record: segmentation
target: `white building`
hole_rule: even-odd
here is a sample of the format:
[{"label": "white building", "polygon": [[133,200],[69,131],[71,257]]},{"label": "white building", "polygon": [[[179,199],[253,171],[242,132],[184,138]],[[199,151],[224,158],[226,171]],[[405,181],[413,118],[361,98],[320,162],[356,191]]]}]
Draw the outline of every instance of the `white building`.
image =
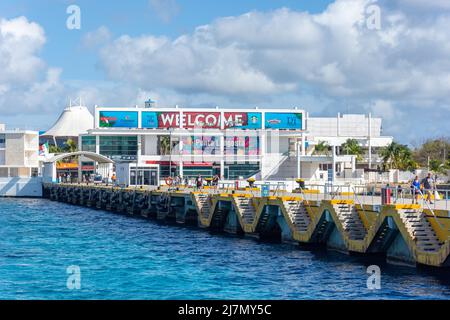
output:
[{"label": "white building", "polygon": [[6,130],[5,125],[0,123],[0,177],[27,177],[36,176],[38,173],[39,162],[38,164],[39,140],[39,135],[37,131],[21,130]]},{"label": "white building", "polygon": [[6,130],[5,125],[0,123],[0,196],[19,197],[40,197],[42,194],[42,187],[41,180],[38,176],[39,170],[38,156],[39,148],[39,135],[37,131],[21,130]]},{"label": "white building", "polygon": [[[321,180],[336,179],[340,177],[353,178],[357,176],[357,168],[365,164],[356,165],[355,156],[340,154],[337,150],[348,138],[357,139],[363,147],[373,150],[377,147],[386,146],[392,141],[392,137],[382,137],[381,132],[381,119],[368,117],[361,115],[346,115],[333,118],[310,118],[305,111],[297,109],[270,109],[168,108],[151,107],[111,108],[96,107],[94,128],[79,137],[79,144],[82,150],[99,153],[119,162],[132,163],[129,167],[130,184],[153,184],[154,176],[164,178],[170,175],[193,176],[200,174],[204,176],[221,175],[226,181],[253,176],[261,180],[285,180],[300,177],[306,180]],[[332,155],[313,155],[314,146],[323,140],[336,150]],[[380,159],[368,152],[366,166],[375,167]]]}]

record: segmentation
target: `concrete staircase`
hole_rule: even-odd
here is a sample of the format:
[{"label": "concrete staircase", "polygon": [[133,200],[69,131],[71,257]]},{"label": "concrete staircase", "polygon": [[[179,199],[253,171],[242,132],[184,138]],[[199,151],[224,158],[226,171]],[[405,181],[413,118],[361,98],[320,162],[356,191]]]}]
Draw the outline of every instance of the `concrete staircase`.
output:
[{"label": "concrete staircase", "polygon": [[439,240],[431,225],[428,221],[424,213],[420,211],[412,209],[399,210],[400,216],[404,223],[408,231],[416,243],[417,247],[420,251],[429,252],[435,252],[439,250],[442,244]]},{"label": "concrete staircase", "polygon": [[253,224],[256,214],[256,210],[253,204],[253,200],[252,198],[242,197],[235,197],[235,202],[244,222],[247,224]]},{"label": "concrete staircase", "polygon": [[278,181],[287,179],[291,179],[296,178],[297,174],[297,157],[287,157],[279,163],[276,169],[273,170],[268,176],[263,179],[267,180]]},{"label": "concrete staircase", "polygon": [[200,216],[205,219],[209,218],[211,205],[210,196],[207,194],[203,194],[199,193],[201,194],[194,194],[194,197],[198,207],[199,213]]},{"label": "concrete staircase", "polygon": [[367,232],[360,218],[359,214],[354,205],[343,204],[334,205],[335,210],[341,223],[344,230],[348,234],[349,239],[354,240],[362,240],[366,237]]},{"label": "concrete staircase", "polygon": [[283,204],[295,227],[297,231],[302,232],[307,232],[308,228],[311,223],[311,219],[308,213],[306,208],[302,202],[294,201],[284,201]]}]

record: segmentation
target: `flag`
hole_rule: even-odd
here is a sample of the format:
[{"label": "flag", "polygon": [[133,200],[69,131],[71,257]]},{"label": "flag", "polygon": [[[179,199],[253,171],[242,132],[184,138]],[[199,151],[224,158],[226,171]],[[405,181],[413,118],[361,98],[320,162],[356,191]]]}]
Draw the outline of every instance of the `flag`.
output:
[{"label": "flag", "polygon": [[43,144],[42,144],[39,149],[39,155],[46,157],[48,154],[48,142],[47,142]]}]

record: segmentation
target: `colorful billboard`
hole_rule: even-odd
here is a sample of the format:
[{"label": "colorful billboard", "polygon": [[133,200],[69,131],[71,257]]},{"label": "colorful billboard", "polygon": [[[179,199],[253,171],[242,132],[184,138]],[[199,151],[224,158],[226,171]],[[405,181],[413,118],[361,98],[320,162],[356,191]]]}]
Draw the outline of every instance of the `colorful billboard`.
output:
[{"label": "colorful billboard", "polygon": [[179,112],[147,112],[145,111],[141,113],[142,119],[142,128],[156,129],[161,128],[179,128]]},{"label": "colorful billboard", "polygon": [[224,112],[224,129],[262,129],[262,113],[258,112]]},{"label": "colorful billboard", "polygon": [[[182,124],[184,128],[191,129],[195,128],[212,129],[220,129],[221,123],[220,112],[184,112],[182,116]],[[180,112],[144,112],[142,114],[142,128],[180,128]]]},{"label": "colorful billboard", "polygon": [[99,128],[138,128],[138,112],[124,111],[99,111]]},{"label": "colorful billboard", "polygon": [[215,129],[220,129],[221,125],[220,119],[221,119],[221,112],[183,112],[183,117],[182,122],[183,128],[191,129],[192,128]]},{"label": "colorful billboard", "polygon": [[181,153],[184,155],[214,155],[220,153],[220,144],[219,137],[203,137],[199,136],[197,137],[191,136],[181,138],[182,144],[182,149]]},{"label": "colorful billboard", "polygon": [[281,129],[287,130],[291,129],[302,130],[302,113],[286,113],[267,112],[265,115],[265,129]]},{"label": "colorful billboard", "polygon": [[248,136],[226,136],[225,139],[225,145],[224,147],[225,151],[225,155],[233,155],[244,156],[259,155],[259,138],[255,136],[250,137]]}]

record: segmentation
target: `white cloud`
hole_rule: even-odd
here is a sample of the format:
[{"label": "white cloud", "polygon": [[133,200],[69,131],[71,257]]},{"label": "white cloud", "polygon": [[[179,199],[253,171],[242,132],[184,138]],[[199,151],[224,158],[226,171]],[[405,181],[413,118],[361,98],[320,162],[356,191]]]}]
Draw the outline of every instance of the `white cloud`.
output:
[{"label": "white cloud", "polygon": [[97,29],[91,32],[86,33],[83,37],[82,40],[82,46],[88,49],[92,49],[105,44],[110,41],[112,36],[111,33],[107,27],[103,26],[102,26]]},{"label": "white cloud", "polygon": [[[401,11],[401,6],[393,7],[389,1],[359,0],[336,0],[324,12],[316,14],[294,11],[284,8],[268,12],[253,11],[239,16],[220,18],[209,24],[197,27],[193,33],[183,35],[175,39],[146,35],[138,37],[121,36],[100,50],[100,62],[110,79],[133,84],[145,91],[173,90],[178,94],[187,97],[209,96],[211,101],[250,101],[255,104],[271,101],[272,106],[283,106],[276,101],[287,101],[283,96],[291,97],[291,107],[296,101],[311,101],[332,100],[321,113],[337,113],[345,105],[352,105],[352,110],[357,110],[359,106],[371,111],[374,106],[383,112],[395,133],[394,119],[401,117],[408,119],[431,108],[438,110],[448,110],[450,95],[450,11],[426,11],[419,20],[420,8],[415,11],[411,7],[423,6],[447,8],[447,1],[395,0],[408,6],[409,10]],[[381,6],[382,30],[369,30],[366,25],[367,6],[374,3]],[[313,105],[302,105],[311,112],[318,109]]]},{"label": "white cloud", "polygon": [[24,16],[12,19],[0,19],[0,111],[2,115],[17,114],[25,114],[29,115],[52,110],[56,105],[63,88],[60,82],[60,76],[61,70],[56,68],[49,68],[43,60],[38,55],[47,40],[44,31],[41,26],[33,22],[29,22]]},{"label": "white cloud", "polygon": [[9,20],[3,19],[0,20],[0,71],[0,84],[4,85],[25,82],[29,83],[35,80],[39,72],[43,70],[45,66],[44,62],[35,54],[42,48],[46,40],[43,29],[37,23],[31,23],[23,16],[18,18]]},{"label": "white cloud", "polygon": [[446,0],[394,0],[401,6],[410,6],[419,8],[424,9],[422,8],[435,9],[450,9],[450,1]]},{"label": "white cloud", "polygon": [[192,34],[187,34],[173,40],[165,37],[146,36],[136,37],[122,36],[101,50],[101,62],[111,79],[128,81],[146,90],[160,88],[171,88],[183,93],[206,93],[216,95],[262,95],[266,95],[298,91],[311,86],[335,97],[343,97],[377,99],[401,99],[406,96],[421,99],[437,99],[449,97],[450,45],[450,34],[445,26],[450,25],[450,15],[444,15],[420,25],[411,22],[406,15],[395,11],[383,10],[383,27],[381,31],[368,30],[365,23],[367,6],[373,0],[337,0],[322,13],[312,14],[282,9],[269,12],[252,12],[239,16],[218,19],[211,24],[198,27]]}]

